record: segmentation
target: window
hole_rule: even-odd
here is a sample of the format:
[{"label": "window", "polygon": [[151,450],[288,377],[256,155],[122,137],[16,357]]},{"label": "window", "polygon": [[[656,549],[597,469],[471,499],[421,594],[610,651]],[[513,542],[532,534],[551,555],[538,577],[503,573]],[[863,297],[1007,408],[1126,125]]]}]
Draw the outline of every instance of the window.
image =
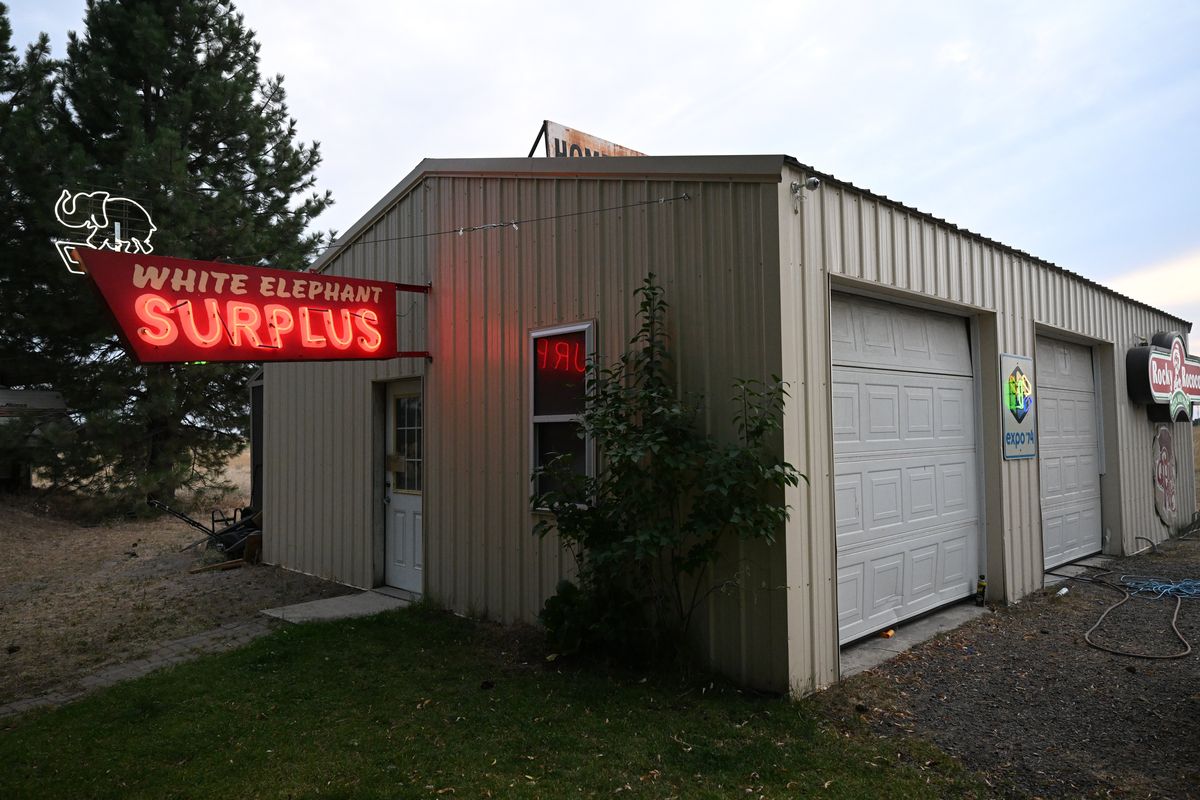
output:
[{"label": "window", "polygon": [[422,404],[420,395],[403,395],[394,397],[393,418],[394,425],[392,446],[394,455],[391,467],[393,471],[392,480],[392,489],[405,492],[420,492],[422,488]]},{"label": "window", "polygon": [[[588,359],[593,353],[593,323],[583,323],[532,332],[530,350],[532,366],[532,452],[534,469],[544,466],[560,455],[567,457],[573,470],[580,474],[592,474],[592,444],[579,437],[580,425],[586,398],[586,368]],[[557,488],[543,477],[535,488],[538,494]]]}]

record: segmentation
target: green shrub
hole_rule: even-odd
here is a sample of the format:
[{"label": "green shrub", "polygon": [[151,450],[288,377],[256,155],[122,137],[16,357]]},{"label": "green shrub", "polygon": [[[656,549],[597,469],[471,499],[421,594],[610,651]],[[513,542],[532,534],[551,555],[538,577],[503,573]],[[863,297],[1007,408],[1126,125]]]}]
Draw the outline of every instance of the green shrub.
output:
[{"label": "green shrub", "polygon": [[534,531],[542,537],[554,531],[574,555],[578,568],[578,582],[563,582],[540,614],[553,643],[564,651],[596,649],[627,657],[680,655],[695,612],[710,593],[730,584],[711,581],[710,568],[718,557],[722,541],[732,536],[771,542],[789,514],[782,500],[784,486],[795,486],[804,476],[772,450],[772,435],[780,430],[786,387],[777,376],[767,383],[750,380],[735,381],[737,444],[726,444],[698,430],[697,402],[678,396],[665,339],[666,301],[652,274],[638,290],[640,327],[629,348],[610,368],[588,363],[586,402],[579,435],[592,437],[601,462],[596,476],[576,475],[563,457],[535,471],[535,485],[555,487],[534,495],[533,506],[550,510],[552,519],[539,521]]}]

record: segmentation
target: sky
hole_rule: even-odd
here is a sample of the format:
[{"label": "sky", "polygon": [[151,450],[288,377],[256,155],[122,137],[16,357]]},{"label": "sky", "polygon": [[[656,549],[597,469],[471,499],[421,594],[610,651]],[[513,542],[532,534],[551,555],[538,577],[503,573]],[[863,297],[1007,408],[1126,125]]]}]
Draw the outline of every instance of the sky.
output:
[{"label": "sky", "polygon": [[[282,74],[301,140],[321,143],[320,188],[332,190],[337,205],[319,219],[319,228],[345,230],[426,157],[526,156],[542,120],[547,118],[653,155],[785,153],[818,169],[1059,265],[1156,307],[1200,324],[1200,2],[1149,0],[1138,2],[920,2],[727,2],[481,3],[242,0],[236,4],[259,39],[262,74]],[[8,0],[16,45],[22,47],[44,30],[61,57],[67,30],[82,30],[83,0]]]}]

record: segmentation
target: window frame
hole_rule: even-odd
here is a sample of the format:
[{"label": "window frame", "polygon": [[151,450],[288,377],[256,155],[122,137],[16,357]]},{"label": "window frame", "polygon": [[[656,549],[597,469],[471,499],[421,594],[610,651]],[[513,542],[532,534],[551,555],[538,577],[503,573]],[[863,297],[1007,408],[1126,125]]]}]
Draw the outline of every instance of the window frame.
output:
[{"label": "window frame", "polygon": [[[537,426],[544,423],[581,422],[584,414],[535,414],[536,403],[535,386],[536,354],[537,339],[584,331],[584,345],[589,363],[596,359],[596,320],[592,320],[530,329],[526,338],[526,355],[530,359],[527,372],[529,433],[528,440],[530,490],[531,496],[537,495],[537,483],[534,473],[537,468],[538,449]],[[589,477],[594,477],[596,473],[595,445],[591,436],[585,436],[585,474]],[[590,379],[585,373],[585,396],[590,387]],[[539,507],[538,511],[546,510]]]}]

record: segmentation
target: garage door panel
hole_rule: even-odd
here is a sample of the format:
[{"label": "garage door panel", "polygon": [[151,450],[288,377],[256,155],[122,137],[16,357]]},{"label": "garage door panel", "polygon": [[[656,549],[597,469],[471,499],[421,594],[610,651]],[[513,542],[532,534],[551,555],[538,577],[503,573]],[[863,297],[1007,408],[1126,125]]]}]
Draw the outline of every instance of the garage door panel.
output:
[{"label": "garage door panel", "polygon": [[908,442],[932,439],[935,437],[934,390],[932,386],[921,386],[905,385],[903,389],[903,401],[901,412],[902,438]]},{"label": "garage door panel", "polygon": [[1037,418],[1039,429],[1039,437],[1041,441],[1041,449],[1046,449],[1048,440],[1061,438],[1061,433],[1059,423],[1059,403],[1056,397],[1047,392],[1038,397]]},{"label": "garage door panel", "polygon": [[974,448],[973,384],[971,380],[959,377],[916,373],[885,373],[878,370],[851,368],[835,368],[831,393],[835,447],[839,458],[860,453],[876,454],[885,450],[901,450],[907,452],[954,447]]},{"label": "garage door panel", "polygon": [[943,557],[939,561],[939,586],[953,588],[960,593],[964,588],[969,592],[974,575],[974,563],[969,561],[969,557],[972,551],[968,537],[975,534],[975,529],[971,527],[966,534],[955,539],[951,538],[944,539],[940,548]]},{"label": "garage door panel", "polygon": [[1037,364],[1037,382],[1041,389],[1064,389],[1094,393],[1094,386],[1091,349],[1086,346],[1045,337],[1037,337],[1035,353]]},{"label": "garage door panel", "polygon": [[977,479],[974,385],[966,323],[960,318],[872,301],[834,296],[832,324],[836,536],[840,638],[842,643],[970,594],[978,562],[980,527]]},{"label": "garage door panel", "polygon": [[873,470],[867,474],[867,514],[865,515],[868,531],[877,532],[902,523],[905,519],[901,508],[902,500],[901,484],[902,471],[897,469],[886,470]]},{"label": "garage door panel", "polygon": [[834,438],[835,444],[861,442],[861,423],[859,409],[859,400],[860,386],[854,383],[834,382],[832,389],[832,411]]},{"label": "garage door panel", "polygon": [[835,520],[837,535],[850,534],[864,531],[862,511],[863,507],[862,475],[856,472],[855,474],[837,475],[835,479]]},{"label": "garage door panel", "polygon": [[871,600],[870,614],[874,616],[885,611],[892,611],[903,604],[904,590],[905,553],[892,553],[875,558],[870,561],[869,578],[869,596]]},{"label": "garage door panel", "polygon": [[966,404],[969,395],[973,394],[973,387],[968,385],[956,387],[938,387],[937,392],[938,407],[936,438],[943,443],[964,443],[969,440],[973,440],[973,414]]},{"label": "garage door panel", "polygon": [[974,587],[970,564],[975,563],[975,549],[972,543],[978,536],[977,526],[969,525],[946,531],[938,531],[916,539],[910,538],[858,553],[855,563],[838,567],[839,622],[842,640],[847,641],[969,595]]},{"label": "garage door panel", "polygon": [[1036,346],[1039,419],[1039,462],[1044,564],[1048,568],[1100,551],[1102,545],[1097,414],[1090,350],[1082,346],[1039,337]]},{"label": "garage door panel", "polygon": [[870,362],[895,363],[897,355],[892,319],[883,309],[867,308],[860,312],[861,320],[861,351],[866,360]]},{"label": "garage door panel", "polygon": [[1044,509],[1048,500],[1062,496],[1063,490],[1062,459],[1058,457],[1049,457],[1043,456],[1041,460],[1042,502]]},{"label": "garage door panel", "polygon": [[911,578],[906,600],[910,602],[921,599],[936,593],[937,571],[937,544],[932,544],[925,547],[912,550],[910,557],[912,566],[911,573]]},{"label": "garage door panel", "polygon": [[905,519],[911,521],[936,518],[938,514],[938,507],[936,487],[937,479],[936,469],[928,466],[904,470],[905,486],[905,492],[904,496],[906,501]]},{"label": "garage door panel", "polygon": [[838,548],[842,548],[899,534],[909,536],[937,528],[978,519],[977,495],[972,454],[968,452],[918,455],[881,461],[862,460],[840,463],[835,481],[835,509]]},{"label": "garage door panel", "polygon": [[837,573],[837,586],[839,618],[839,627],[858,622],[866,616],[864,608],[865,583],[864,578],[866,565],[862,562],[839,567]]},{"label": "garage door panel", "polygon": [[976,514],[975,467],[972,459],[971,463],[965,460],[956,461],[952,460],[938,465],[940,497],[939,517],[944,520],[954,519],[956,514],[971,516]]},{"label": "garage door panel", "polygon": [[873,445],[883,442],[901,442],[899,423],[899,387],[886,385],[869,384],[864,387],[867,399],[866,408],[865,442]]},{"label": "garage door panel", "polygon": [[840,366],[863,366],[894,370],[920,371],[967,376],[972,375],[969,344],[965,332],[965,324],[961,318],[934,312],[904,308],[878,301],[835,296],[831,303],[831,352],[834,363]]}]

